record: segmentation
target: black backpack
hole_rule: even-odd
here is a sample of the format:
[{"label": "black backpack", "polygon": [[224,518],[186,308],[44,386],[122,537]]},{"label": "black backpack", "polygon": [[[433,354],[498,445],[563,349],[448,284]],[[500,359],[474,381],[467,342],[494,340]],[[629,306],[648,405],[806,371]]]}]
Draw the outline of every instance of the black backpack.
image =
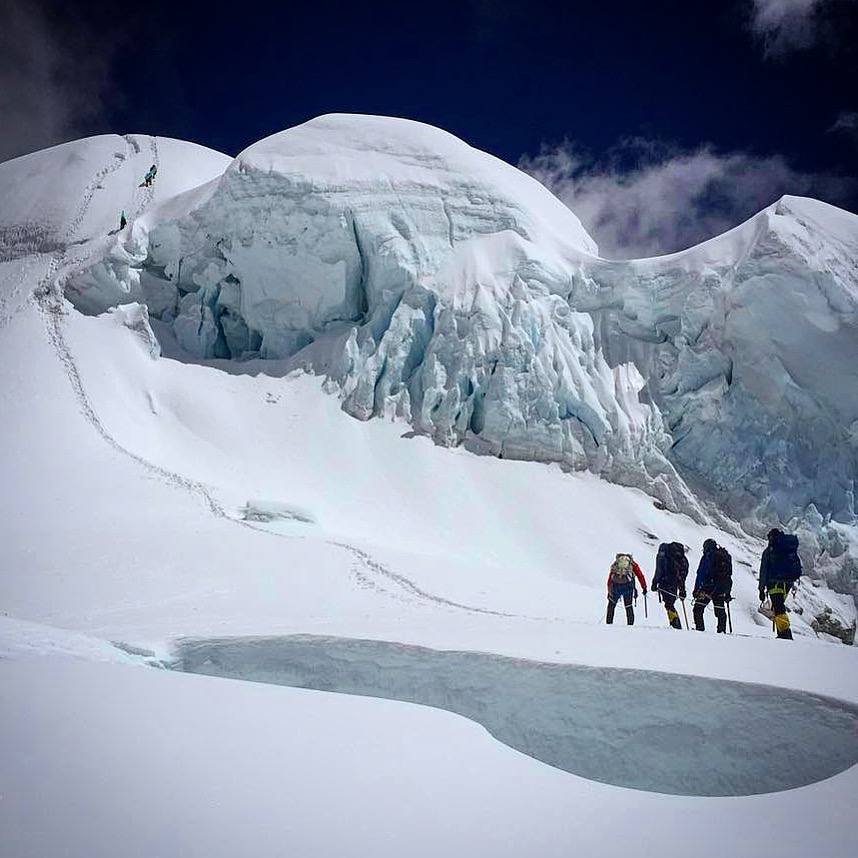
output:
[{"label": "black backpack", "polygon": [[730,590],[728,586],[732,581],[732,560],[728,551],[721,546],[716,546],[714,552],[712,573],[713,579],[713,587],[716,592],[726,590]]},{"label": "black backpack", "polygon": [[682,543],[674,542],[670,543],[660,543],[656,563],[656,581],[659,587],[664,587],[667,591],[683,587],[689,570],[688,562]]},{"label": "black backpack", "polygon": [[802,571],[801,561],[798,555],[798,536],[780,533],[774,536],[770,543],[770,558],[768,580],[773,581],[783,581],[789,583],[793,583],[801,577]]},{"label": "black backpack", "polygon": [[684,584],[689,570],[689,565],[688,560],[685,554],[685,548],[683,544],[678,542],[674,542],[669,544],[669,554],[671,562],[671,567],[677,583]]}]

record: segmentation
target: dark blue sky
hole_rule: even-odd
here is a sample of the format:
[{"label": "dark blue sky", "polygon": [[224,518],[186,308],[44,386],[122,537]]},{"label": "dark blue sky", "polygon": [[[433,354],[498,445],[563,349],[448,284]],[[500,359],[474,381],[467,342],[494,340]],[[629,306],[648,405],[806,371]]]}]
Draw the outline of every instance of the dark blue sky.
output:
[{"label": "dark blue sky", "polygon": [[[65,125],[14,135],[19,152],[51,145],[39,131],[66,138],[107,131],[152,133],[195,141],[233,155],[258,139],[326,112],[358,112],[404,116],[437,125],[515,165],[523,155],[536,156],[544,144],[574,148],[579,169],[621,177],[625,172],[704,149],[721,157],[739,152],[751,164],[774,157],[786,172],[774,184],[795,182],[794,192],[810,193],[856,210],[858,165],[858,4],[853,0],[819,0],[813,14],[813,0],[652,0],[648,2],[551,0],[465,0],[348,2],[335,0],[265,3],[248,0],[225,7],[212,3],[153,0],[140,6],[85,0],[66,6],[34,0],[1,0],[15,16],[24,6],[43,9],[38,19],[57,58],[51,79],[60,92],[73,85],[89,99],[76,114],[67,111]],[[796,4],[809,7],[807,16],[788,16]]]},{"label": "dark blue sky", "polygon": [[[261,137],[327,112],[363,112],[405,116],[438,125],[509,161],[567,136],[600,151],[628,134],[663,138],[688,146],[707,141],[724,148],[783,153],[802,169],[852,167],[854,155],[830,130],[843,110],[858,110],[858,67],[854,37],[835,51],[828,44],[768,60],[749,29],[747,6],[742,0],[578,3],[573,0],[498,0],[415,3],[399,0],[258,3],[248,0],[221,11],[216,4],[153,0],[141,6],[148,20],[139,40],[133,37],[112,66],[117,98],[108,98],[109,116],[121,126],[194,140],[232,154]],[[121,15],[91,12],[91,24],[98,30],[98,18],[122,28],[126,4]]]}]

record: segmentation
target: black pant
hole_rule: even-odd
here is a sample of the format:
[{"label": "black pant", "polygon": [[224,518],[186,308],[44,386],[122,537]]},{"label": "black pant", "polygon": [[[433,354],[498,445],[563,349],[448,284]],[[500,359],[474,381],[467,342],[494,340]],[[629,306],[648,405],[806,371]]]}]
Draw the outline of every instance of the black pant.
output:
[{"label": "black pant", "polygon": [[717,633],[726,633],[727,625],[727,617],[725,605],[725,594],[713,594],[699,593],[695,595],[693,614],[696,629],[700,631],[705,631],[704,618],[704,612],[710,601],[712,602],[717,622]]},{"label": "black pant", "polygon": [[625,607],[628,625],[634,625],[634,610],[632,606],[633,587],[611,587],[609,591],[607,612],[606,619],[607,624],[612,624],[614,616],[615,607],[620,598],[622,597]]}]

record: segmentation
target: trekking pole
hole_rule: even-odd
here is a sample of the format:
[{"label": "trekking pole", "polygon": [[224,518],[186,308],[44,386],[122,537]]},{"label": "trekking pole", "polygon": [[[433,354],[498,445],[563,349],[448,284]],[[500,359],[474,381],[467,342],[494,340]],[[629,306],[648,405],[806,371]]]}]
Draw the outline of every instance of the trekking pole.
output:
[{"label": "trekking pole", "polygon": [[645,614],[645,618],[648,618],[647,601],[647,594],[645,591],[643,595],[644,602]]},{"label": "trekking pole", "polygon": [[681,602],[683,614],[685,621],[686,631],[689,628],[688,623],[687,614],[685,604],[685,600],[684,598],[680,600]]},{"label": "trekking pole", "polygon": [[732,623],[730,606],[730,602],[729,598],[726,602],[727,617],[728,621],[729,633],[733,635],[733,630]]}]

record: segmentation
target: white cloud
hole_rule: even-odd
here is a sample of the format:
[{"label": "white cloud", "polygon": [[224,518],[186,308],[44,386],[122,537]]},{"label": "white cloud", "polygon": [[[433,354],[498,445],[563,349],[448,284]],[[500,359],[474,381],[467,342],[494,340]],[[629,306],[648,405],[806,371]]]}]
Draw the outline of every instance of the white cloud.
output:
[{"label": "white cloud", "polygon": [[775,55],[808,48],[813,44],[817,36],[815,19],[815,13],[825,0],[752,0],[751,21],[752,30],[763,40],[766,56]]},{"label": "white cloud", "polygon": [[842,31],[843,22],[851,19],[855,15],[854,7],[856,0],[750,0],[750,28],[762,42],[765,55],[769,58],[777,58],[795,51],[806,50],[821,44],[830,49],[838,50],[845,45],[850,49],[849,38]]},{"label": "white cloud", "polygon": [[637,139],[624,142],[600,163],[586,156],[570,144],[544,149],[536,158],[523,157],[518,166],[538,179],[574,211],[600,246],[601,255],[611,258],[630,258],[663,254],[686,248],[732,228],[787,193],[813,196],[835,204],[847,204],[858,191],[858,180],[796,171],[780,156],[758,157],[742,153],[719,154],[707,146],[686,153],[651,141]]},{"label": "white cloud", "polygon": [[842,134],[850,138],[858,144],[858,111],[842,111],[834,124],[829,130],[829,132]]}]

